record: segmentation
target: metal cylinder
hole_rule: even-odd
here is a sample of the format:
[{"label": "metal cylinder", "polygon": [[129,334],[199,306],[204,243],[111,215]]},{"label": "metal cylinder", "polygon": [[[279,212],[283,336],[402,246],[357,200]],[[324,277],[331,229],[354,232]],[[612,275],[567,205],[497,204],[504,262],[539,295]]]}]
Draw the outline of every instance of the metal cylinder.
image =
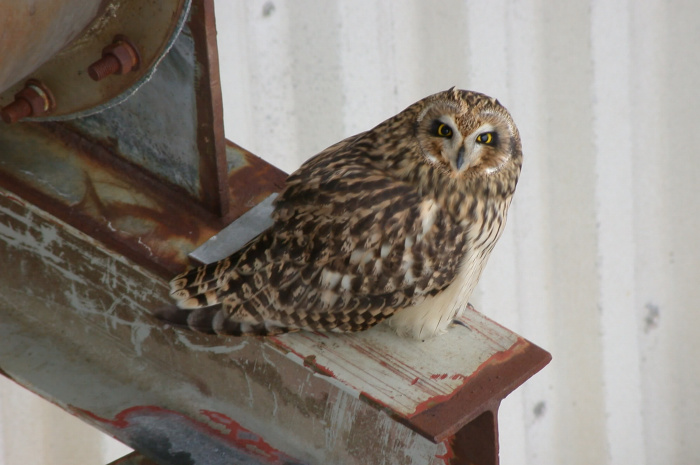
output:
[{"label": "metal cylinder", "polygon": [[0,45],[0,94],[14,84],[24,79],[77,38],[102,11],[104,0],[0,0],[0,30],[3,36]]},{"label": "metal cylinder", "polygon": [[[127,98],[146,82],[177,37],[187,18],[191,0],[0,0],[0,109],[5,111],[8,120],[14,121],[27,112],[22,103],[8,109],[24,86],[27,78],[43,83],[55,98],[51,111],[41,114],[34,112],[28,117],[18,119],[70,119],[96,113],[119,103]],[[119,61],[119,68],[115,70],[112,62],[111,55]]]}]

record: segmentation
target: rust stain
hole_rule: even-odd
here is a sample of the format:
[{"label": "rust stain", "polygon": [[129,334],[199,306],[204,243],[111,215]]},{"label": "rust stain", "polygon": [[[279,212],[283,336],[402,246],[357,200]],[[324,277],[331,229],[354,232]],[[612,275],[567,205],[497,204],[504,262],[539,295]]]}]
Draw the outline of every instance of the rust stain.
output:
[{"label": "rust stain", "polygon": [[451,375],[444,373],[431,375],[431,379],[442,380],[449,378],[453,380],[462,379],[462,386],[456,389],[451,394],[435,396],[419,404],[414,412],[410,417],[417,415],[426,411],[449,400],[468,384],[473,378],[483,376],[482,374],[486,368],[491,368],[499,364],[506,362],[526,349],[531,344],[523,338],[519,338],[509,349],[495,353],[481,364],[471,375],[467,376],[460,374],[455,374]]},{"label": "rust stain", "polygon": [[455,458],[455,455],[453,449],[447,445],[446,446],[446,452],[442,455],[435,455],[436,458],[442,460],[445,465],[449,465],[451,461]]},{"label": "rust stain", "polygon": [[[26,179],[6,166],[0,174],[0,183],[18,195],[166,279],[178,273],[189,264],[188,253],[226,226],[224,219],[213,214],[195,201],[181,189],[163,182],[138,167],[111,153],[109,149],[74,132],[60,123],[26,124],[22,129],[26,136],[57,143],[70,155],[70,165],[66,165],[65,174],[72,176],[67,182],[74,183],[83,196],[76,202],[56,196],[35,176]],[[231,194],[235,200],[232,213],[236,218],[283,185],[286,177],[284,173],[251,154],[242,152],[247,162],[245,166],[231,172],[228,181]],[[51,162],[59,163],[61,155]]]},{"label": "rust stain", "polygon": [[230,197],[237,200],[231,204],[230,217],[237,218],[262,201],[272,193],[281,191],[284,187],[287,174],[251,153],[228,141],[229,145],[241,153],[245,161],[244,165],[229,172],[229,181]]},{"label": "rust stain", "polygon": [[196,79],[197,143],[199,154],[200,192],[203,204],[213,213],[226,219],[231,217],[230,209],[233,199],[227,185],[227,167],[221,86],[219,76],[219,65],[213,0],[194,1],[191,7],[189,27],[194,43],[196,66]]},{"label": "rust stain", "polygon": [[522,338],[518,338],[517,342],[508,350],[495,354],[479,366],[473,374],[463,379],[462,386],[448,395],[435,396],[418,405],[414,413],[403,420],[406,425],[436,442],[456,433],[459,429],[487,410],[494,410],[503,398],[530,377],[547,365],[551,359],[551,354]]},{"label": "rust stain", "polygon": [[189,263],[187,253],[209,238],[224,226],[222,220],[211,214],[182,193],[165,185],[142,170],[113,155],[106,149],[67,129],[59,123],[43,123],[31,127],[40,135],[61,142],[74,156],[71,161],[80,171],[83,178],[70,181],[83,184],[84,197],[77,203],[69,203],[65,199],[55,198],[40,190],[40,185],[29,185],[19,180],[11,173],[5,172],[2,184],[31,202],[163,277],[169,277],[178,272]]}]

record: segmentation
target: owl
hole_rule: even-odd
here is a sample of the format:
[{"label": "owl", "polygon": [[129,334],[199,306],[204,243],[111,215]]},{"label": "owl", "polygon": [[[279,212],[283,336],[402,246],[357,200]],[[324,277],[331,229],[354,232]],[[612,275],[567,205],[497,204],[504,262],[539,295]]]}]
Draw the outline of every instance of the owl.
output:
[{"label": "owl", "polygon": [[454,88],[426,97],[368,131],[349,137],[314,156],[288,177],[285,187],[275,202],[273,225],[237,252],[218,262],[189,270],[171,279],[171,294],[179,307],[164,318],[198,331],[237,336],[246,334],[269,335],[298,330],[350,332],[365,330],[385,320],[401,335],[422,340],[445,332],[455,318],[461,314],[504,227],[523,162],[519,133],[509,113],[497,100],[482,94]]}]

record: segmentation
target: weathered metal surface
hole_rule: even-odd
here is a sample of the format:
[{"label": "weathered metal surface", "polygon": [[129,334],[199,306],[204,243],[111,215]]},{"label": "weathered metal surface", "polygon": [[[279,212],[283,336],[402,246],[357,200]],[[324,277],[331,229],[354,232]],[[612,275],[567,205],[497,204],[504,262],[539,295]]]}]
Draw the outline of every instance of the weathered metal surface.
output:
[{"label": "weathered metal surface", "polygon": [[[144,172],[114,156],[105,149],[67,130],[59,123],[41,125],[23,124],[12,126],[0,126],[0,183],[141,264],[165,276],[173,276],[189,264],[187,254],[226,225],[222,220],[208,212],[185,195],[164,186]],[[230,195],[238,201],[234,212],[239,215],[280,187],[285,177],[283,173],[251,154],[229,143],[227,149],[228,165],[236,167],[228,174],[232,183]],[[256,189],[240,192],[232,181],[242,173],[250,171],[265,173]]]},{"label": "weathered metal surface", "polygon": [[278,194],[272,194],[264,200],[241,216],[206,242],[189,254],[191,258],[202,264],[211,263],[228,256],[237,251],[262,232],[274,224],[271,215],[274,209],[273,203]]},{"label": "weathered metal surface", "polygon": [[[136,451],[112,462],[108,465],[163,465],[163,462],[156,462]],[[241,464],[258,465],[258,464],[262,465],[266,462],[253,461],[249,458],[245,461],[241,462],[241,461],[233,463],[229,462],[225,465],[236,465]],[[184,460],[177,464],[183,463],[188,464],[189,457],[182,457]]]},{"label": "weathered metal surface", "polygon": [[[413,419],[442,405],[459,411],[469,399],[454,402],[463,391],[468,394],[479,373],[514,378],[513,372],[532,373],[546,361],[546,356],[534,365],[505,368],[519,354],[531,352],[534,346],[475,313],[466,319],[471,329],[457,327],[435,341],[423,344],[394,338],[381,328],[356,335],[330,335],[290,334],[272,339],[220,338],[161,327],[151,316],[152,309],[169,304],[165,281],[101,246],[98,242],[4,190],[0,196],[0,253],[11,266],[0,268],[0,368],[12,378],[161,463],[183,464],[254,463],[469,464],[449,438],[436,444],[414,431]],[[505,393],[497,388],[485,404],[488,410]],[[385,378],[397,382],[394,395]],[[445,346],[460,348],[449,353]],[[474,355],[478,361],[463,360]],[[421,360],[436,361],[431,366]]]},{"label": "weathered metal surface", "polygon": [[271,342],[287,352],[289,357],[340,383],[347,392],[380,408],[394,418],[434,441],[439,442],[452,435],[495,403],[496,405],[518,385],[549,363],[549,354],[485,317],[470,306],[460,319],[465,325],[455,325],[447,334],[421,342],[400,337],[389,327],[382,325],[373,330],[360,333],[328,336],[323,334],[303,333],[294,338],[270,338]]},{"label": "weathered metal surface", "polygon": [[218,52],[216,36],[216,25],[213,0],[197,0],[193,2],[189,24],[189,30],[193,38],[195,61],[194,99],[197,113],[197,145],[199,156],[199,172],[201,200],[205,206],[226,220],[230,220],[238,217],[232,210],[232,203],[239,198],[230,196],[226,165],[223,113],[223,104],[219,71]]},{"label": "weathered metal surface", "polygon": [[[23,83],[19,82],[28,72],[30,77],[41,80],[52,90],[56,98],[56,108],[47,119],[72,118],[97,112],[121,102],[148,80],[155,66],[167,52],[187,17],[190,0],[105,0],[87,3],[65,0],[52,0],[37,6],[30,2],[20,2],[20,6],[6,7],[9,11],[20,12],[8,18],[8,29],[12,39],[6,42],[11,47],[21,44],[26,51],[15,60],[37,61],[33,65],[14,70],[6,78],[8,86],[0,95],[0,106],[8,105]],[[90,64],[100,57],[103,48],[112,42],[117,34],[125,34],[138,47],[142,64],[136,72],[115,76],[97,82],[92,80],[87,71]],[[46,44],[47,37],[41,32],[44,27],[52,28],[51,13],[60,13],[57,30],[71,32],[59,34],[61,46],[57,48]],[[21,17],[25,20],[16,28],[12,25],[13,17]],[[1,11],[7,11],[4,3]],[[32,57],[32,53],[38,54],[36,59]]]}]

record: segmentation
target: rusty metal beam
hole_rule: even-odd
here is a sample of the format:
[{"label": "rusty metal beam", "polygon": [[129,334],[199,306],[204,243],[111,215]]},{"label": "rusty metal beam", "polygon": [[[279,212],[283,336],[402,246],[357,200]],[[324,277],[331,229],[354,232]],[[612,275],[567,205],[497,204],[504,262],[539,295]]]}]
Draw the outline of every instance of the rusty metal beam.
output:
[{"label": "rusty metal beam", "polygon": [[[497,464],[496,410],[502,398],[550,361],[549,354],[471,309],[449,334],[423,343],[404,340],[382,326],[358,335],[291,334],[267,339],[222,338],[176,331],[153,320],[152,311],[170,302],[165,281],[188,264],[187,254],[234,219],[282,187],[285,174],[231,143],[224,145],[212,0],[194,1],[189,22],[151,81],[123,104],[96,115],[67,122],[24,123],[0,127],[0,254],[11,265],[0,269],[0,372],[148,456],[131,458],[167,464],[270,463]],[[179,104],[142,110],[150,102],[161,102],[165,90],[184,99]],[[169,138],[172,131],[184,135],[181,151]],[[169,132],[158,125],[164,121],[171,123]]]},{"label": "rusty metal beam", "polygon": [[[188,265],[187,254],[223,227],[226,223],[179,190],[171,188],[136,166],[116,157],[100,144],[96,144],[67,129],[61,123],[44,123],[40,125],[25,123],[12,126],[0,126],[0,183],[44,209],[164,277],[173,275]],[[233,167],[227,176],[231,195],[237,201],[231,211],[237,216],[281,187],[287,175],[230,142],[227,146],[228,163]],[[246,183],[238,182],[242,178],[248,179]]]},{"label": "rusty metal beam", "polygon": [[[465,464],[459,443],[478,406],[489,411],[513,387],[547,363],[549,354],[470,309],[464,321],[470,328],[456,327],[445,335],[422,344],[396,337],[386,328],[380,327],[360,334],[328,336],[302,333],[267,339],[217,337],[178,331],[162,326],[150,316],[153,309],[170,304],[164,280],[10,192],[0,192],[0,255],[14,266],[0,269],[0,368],[8,376],[160,463],[175,463],[187,456],[190,463],[213,464],[249,459],[267,463],[364,463]],[[444,415],[444,411],[459,411],[457,416]],[[510,379],[499,387],[498,377]]]}]

